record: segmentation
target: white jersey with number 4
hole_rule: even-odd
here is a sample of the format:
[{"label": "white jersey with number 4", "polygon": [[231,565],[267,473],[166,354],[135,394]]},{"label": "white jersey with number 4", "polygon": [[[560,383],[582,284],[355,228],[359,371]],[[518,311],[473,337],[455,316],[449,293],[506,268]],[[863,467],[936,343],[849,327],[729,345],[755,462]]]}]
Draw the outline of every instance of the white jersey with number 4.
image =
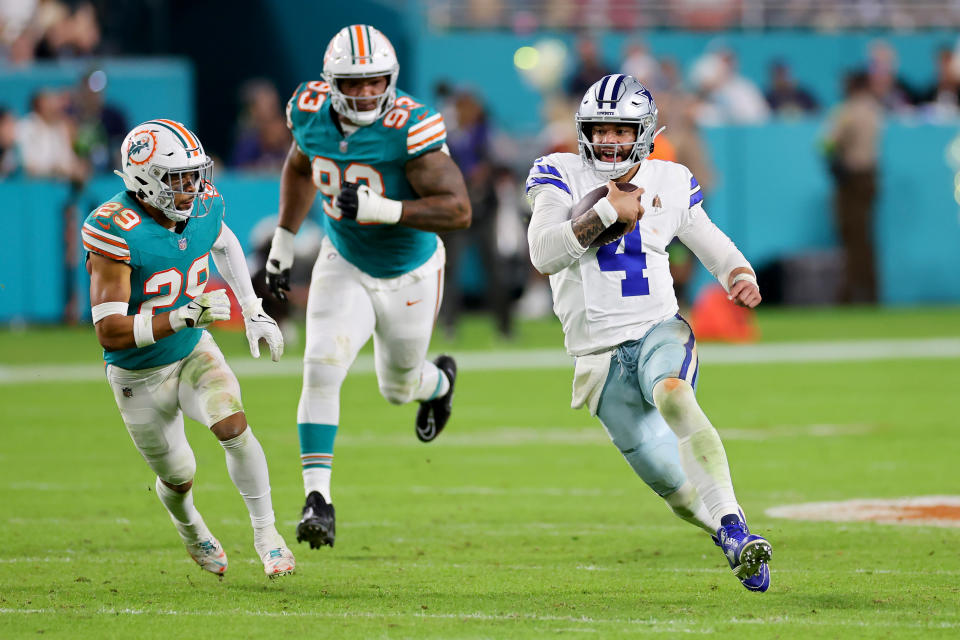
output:
[{"label": "white jersey with number 4", "polygon": [[645,190],[640,198],[644,213],[635,230],[618,241],[598,248],[582,249],[575,239],[569,219],[571,207],[591,191],[607,182],[583,164],[579,156],[567,153],[556,153],[536,159],[526,184],[527,196],[533,210],[528,237],[533,262],[538,269],[549,274],[555,312],[562,322],[568,352],[575,356],[598,352],[641,337],[656,324],[678,312],[666,247],[676,236],[691,249],[711,272],[724,284],[732,269],[750,265],[729,238],[711,222],[702,207],[703,194],[693,174],[683,164],[646,159],[630,182]]}]

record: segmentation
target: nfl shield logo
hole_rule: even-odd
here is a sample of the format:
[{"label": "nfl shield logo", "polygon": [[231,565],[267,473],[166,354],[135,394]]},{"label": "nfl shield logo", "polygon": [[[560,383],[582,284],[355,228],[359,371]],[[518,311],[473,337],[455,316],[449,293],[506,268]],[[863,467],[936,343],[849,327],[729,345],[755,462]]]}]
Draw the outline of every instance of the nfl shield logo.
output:
[{"label": "nfl shield logo", "polygon": [[345,140],[341,140],[339,143],[339,149],[341,153],[345,153],[347,150],[348,146],[348,142]]},{"label": "nfl shield logo", "polygon": [[181,237],[178,241],[178,246],[180,250],[185,250],[187,246],[187,239],[183,237]]}]

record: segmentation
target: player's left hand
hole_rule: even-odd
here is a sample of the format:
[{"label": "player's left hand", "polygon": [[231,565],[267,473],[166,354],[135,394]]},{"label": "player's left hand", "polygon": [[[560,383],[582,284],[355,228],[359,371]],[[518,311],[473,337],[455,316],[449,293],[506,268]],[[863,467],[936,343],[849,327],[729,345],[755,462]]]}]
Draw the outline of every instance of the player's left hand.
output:
[{"label": "player's left hand", "polygon": [[393,224],[398,223],[402,214],[402,202],[386,198],[374,192],[365,184],[348,182],[343,184],[334,204],[344,218],[355,220],[359,223],[378,223]]},{"label": "player's left hand", "polygon": [[283,336],[275,320],[265,313],[262,308],[262,299],[257,298],[242,307],[246,333],[250,348],[251,354],[254,358],[260,358],[259,343],[262,338],[270,349],[271,359],[275,362],[279,361],[284,349]]},{"label": "player's left hand", "polygon": [[755,308],[762,300],[758,286],[748,280],[740,280],[731,287],[727,298],[731,300],[737,305],[748,308]]}]

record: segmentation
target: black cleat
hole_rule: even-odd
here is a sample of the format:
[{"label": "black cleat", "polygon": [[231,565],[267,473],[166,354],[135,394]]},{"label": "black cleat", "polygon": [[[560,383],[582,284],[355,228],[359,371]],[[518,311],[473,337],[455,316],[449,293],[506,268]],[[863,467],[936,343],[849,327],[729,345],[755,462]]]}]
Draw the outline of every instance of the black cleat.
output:
[{"label": "black cleat", "polygon": [[434,360],[434,364],[447,376],[450,385],[447,393],[432,400],[422,401],[416,417],[416,435],[421,442],[430,442],[435,439],[444,428],[450,417],[452,409],[452,402],[457,371],[457,366],[453,357],[444,354],[439,356]]},{"label": "black cleat", "polygon": [[333,505],[327,503],[319,492],[313,491],[307,496],[305,505],[302,512],[302,518],[297,527],[297,542],[308,541],[311,549],[317,549],[325,545],[334,546],[335,534],[335,511]]}]

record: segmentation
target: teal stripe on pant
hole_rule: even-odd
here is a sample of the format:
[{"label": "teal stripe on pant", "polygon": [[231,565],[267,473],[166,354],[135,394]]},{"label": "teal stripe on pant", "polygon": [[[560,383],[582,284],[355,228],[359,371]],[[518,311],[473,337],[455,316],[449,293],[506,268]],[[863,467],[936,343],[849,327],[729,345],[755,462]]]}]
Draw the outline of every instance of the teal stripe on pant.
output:
[{"label": "teal stripe on pant", "polygon": [[[301,456],[314,455],[328,455],[332,457],[335,439],[338,427],[337,425],[309,423],[298,423],[298,427]],[[313,459],[308,463],[312,466],[318,463],[318,459]]]}]

